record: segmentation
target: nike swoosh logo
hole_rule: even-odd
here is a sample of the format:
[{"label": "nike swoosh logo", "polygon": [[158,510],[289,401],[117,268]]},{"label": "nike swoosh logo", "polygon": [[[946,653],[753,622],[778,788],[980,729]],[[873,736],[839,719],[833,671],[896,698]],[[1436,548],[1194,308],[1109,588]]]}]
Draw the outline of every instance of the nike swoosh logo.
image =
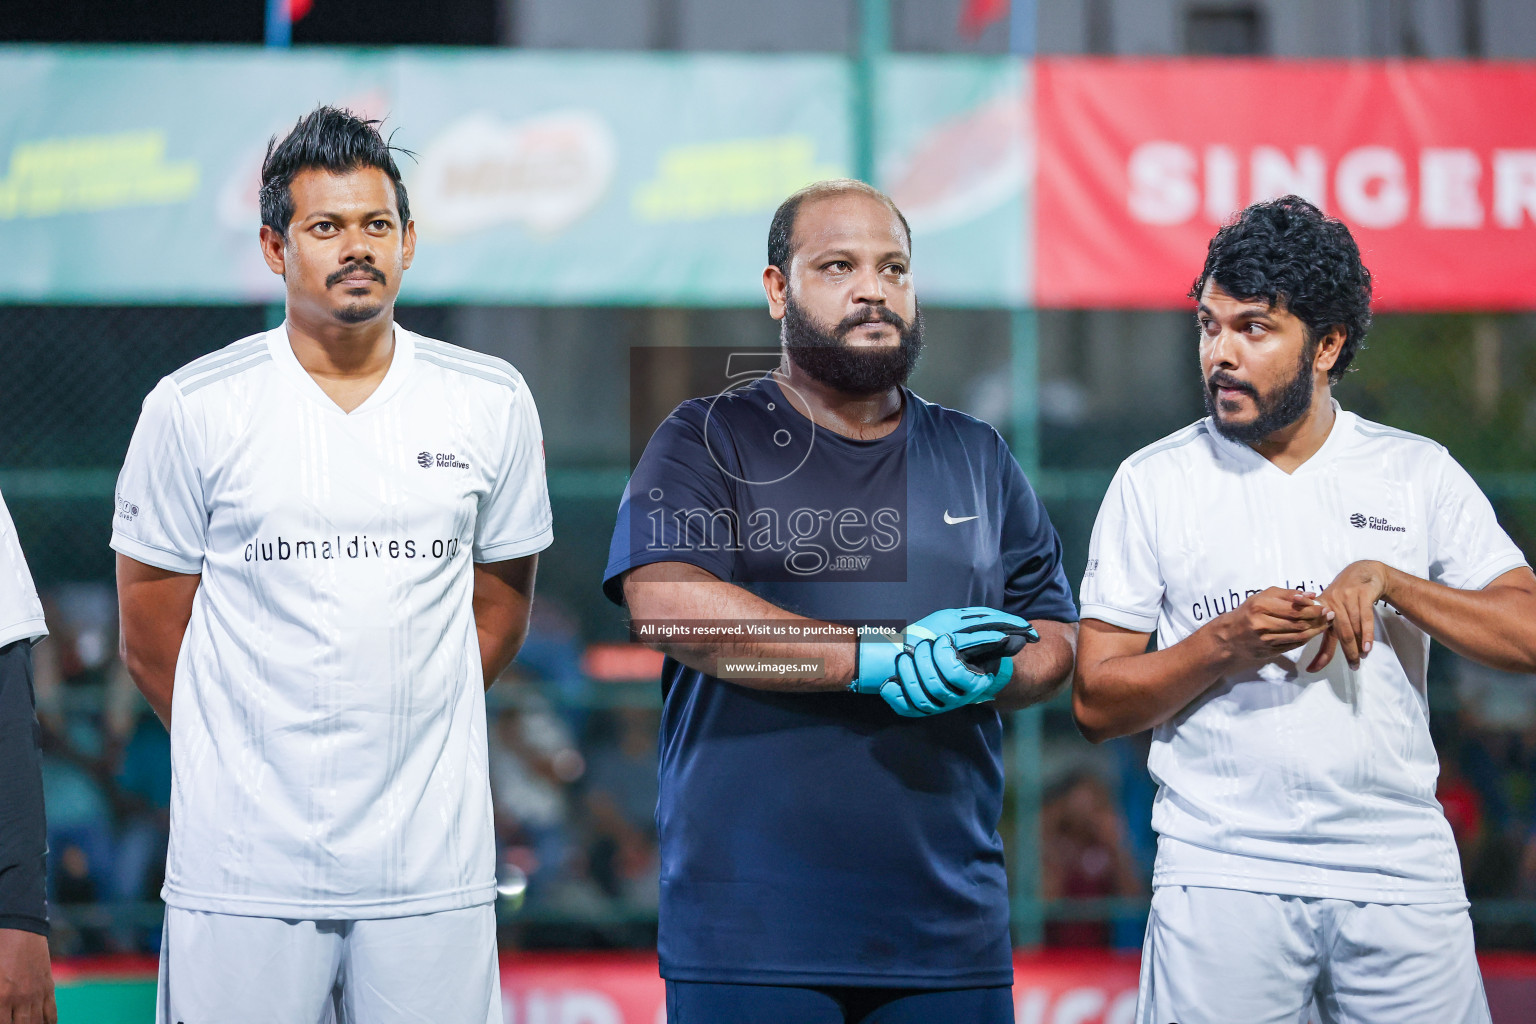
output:
[{"label": "nike swoosh logo", "polygon": [[966,522],[977,519],[977,515],[962,517],[951,517],[946,508],[943,517],[945,524],[953,525]]}]

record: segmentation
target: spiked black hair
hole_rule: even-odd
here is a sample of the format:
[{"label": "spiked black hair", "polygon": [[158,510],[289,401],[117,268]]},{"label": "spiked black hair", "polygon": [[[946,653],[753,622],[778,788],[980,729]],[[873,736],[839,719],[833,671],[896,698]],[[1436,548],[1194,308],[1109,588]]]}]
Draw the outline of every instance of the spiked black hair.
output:
[{"label": "spiked black hair", "polygon": [[380,121],[362,119],[348,110],[322,105],[299,120],[293,130],[280,140],[274,135],[269,142],[262,167],[259,200],[262,224],[285,236],[294,215],[291,184],[298,172],[309,169],[319,169],[338,174],[366,167],[378,168],[392,180],[402,229],[410,217],[407,193],[393,155],[397,152],[412,155],[410,151],[391,146],[379,133]]}]

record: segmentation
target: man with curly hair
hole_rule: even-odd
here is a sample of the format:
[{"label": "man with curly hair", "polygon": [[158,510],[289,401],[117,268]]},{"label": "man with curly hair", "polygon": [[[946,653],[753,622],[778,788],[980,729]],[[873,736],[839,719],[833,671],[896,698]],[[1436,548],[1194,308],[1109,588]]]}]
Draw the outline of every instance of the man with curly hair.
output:
[{"label": "man with curly hair", "polygon": [[1215,236],[1193,290],[1207,417],[1126,459],[1113,481],[1095,525],[1082,591],[1082,627],[1074,690],[1074,716],[1091,741],[1154,729],[1149,766],[1160,787],[1152,822],[1160,837],[1136,1018],[1142,1024],[1233,1022],[1297,1024],[1314,1002],[1324,1022],[1488,1022],[1454,838],[1434,794],[1438,766],[1429,731],[1425,679],[1431,637],[1467,658],[1512,671],[1536,672],[1536,577],[1471,478],[1439,444],[1344,412],[1330,394],[1352,362],[1370,323],[1371,278],[1346,227],[1297,197],[1253,205]]}]

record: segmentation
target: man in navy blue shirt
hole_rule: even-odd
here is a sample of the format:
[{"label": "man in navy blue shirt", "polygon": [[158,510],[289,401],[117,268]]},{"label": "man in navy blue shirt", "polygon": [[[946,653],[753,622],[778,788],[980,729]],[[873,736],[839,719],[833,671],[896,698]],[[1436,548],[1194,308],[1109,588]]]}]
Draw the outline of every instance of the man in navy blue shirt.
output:
[{"label": "man in navy blue shirt", "polygon": [[[658,817],[662,858],[659,950],[671,1024],[1002,1024],[1013,1021],[1007,887],[998,824],[1003,792],[1001,712],[1049,698],[1071,674],[1077,615],[1061,566],[1061,545],[1043,507],[999,434],[984,422],[925,401],[903,387],[922,345],[907,223],[888,197],[863,183],[845,180],[810,185],[784,201],[770,229],[765,285],[771,315],[782,322],[783,357],[778,370],[714,397],[685,402],[656,430],[635,470],[620,510],[604,581],[607,596],[628,605],[636,636],[665,652]],[[849,627],[882,626],[901,632],[897,642]],[[1001,647],[1032,625],[1039,643]]]}]

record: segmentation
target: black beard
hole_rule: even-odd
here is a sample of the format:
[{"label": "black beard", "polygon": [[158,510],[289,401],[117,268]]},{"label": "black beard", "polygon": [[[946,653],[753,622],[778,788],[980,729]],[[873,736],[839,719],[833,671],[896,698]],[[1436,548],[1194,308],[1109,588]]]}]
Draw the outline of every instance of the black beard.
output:
[{"label": "black beard", "polygon": [[[1314,390],[1312,367],[1315,345],[1306,344],[1294,378],[1267,396],[1260,396],[1252,386],[1227,376],[1221,370],[1202,382],[1207,412],[1219,433],[1230,440],[1251,445],[1260,442],[1272,434],[1293,424],[1303,416],[1311,406]],[[1251,422],[1244,424],[1229,423],[1222,419],[1216,406],[1215,387],[1218,383],[1224,386],[1239,388],[1248,394],[1255,402],[1258,412]]]},{"label": "black beard", "polygon": [[[921,355],[923,322],[920,306],[910,323],[886,307],[871,306],[846,318],[830,330],[823,328],[787,295],[785,314],[781,327],[781,338],[789,359],[811,378],[831,389],[850,395],[873,395],[905,384]],[[869,320],[871,310],[883,322],[893,325],[899,332],[900,341],[898,346],[850,346],[846,339],[850,332]]]},{"label": "black beard", "polygon": [[384,310],[383,304],[356,303],[334,309],[332,315],[338,322],[349,324],[359,324],[375,318]]}]

